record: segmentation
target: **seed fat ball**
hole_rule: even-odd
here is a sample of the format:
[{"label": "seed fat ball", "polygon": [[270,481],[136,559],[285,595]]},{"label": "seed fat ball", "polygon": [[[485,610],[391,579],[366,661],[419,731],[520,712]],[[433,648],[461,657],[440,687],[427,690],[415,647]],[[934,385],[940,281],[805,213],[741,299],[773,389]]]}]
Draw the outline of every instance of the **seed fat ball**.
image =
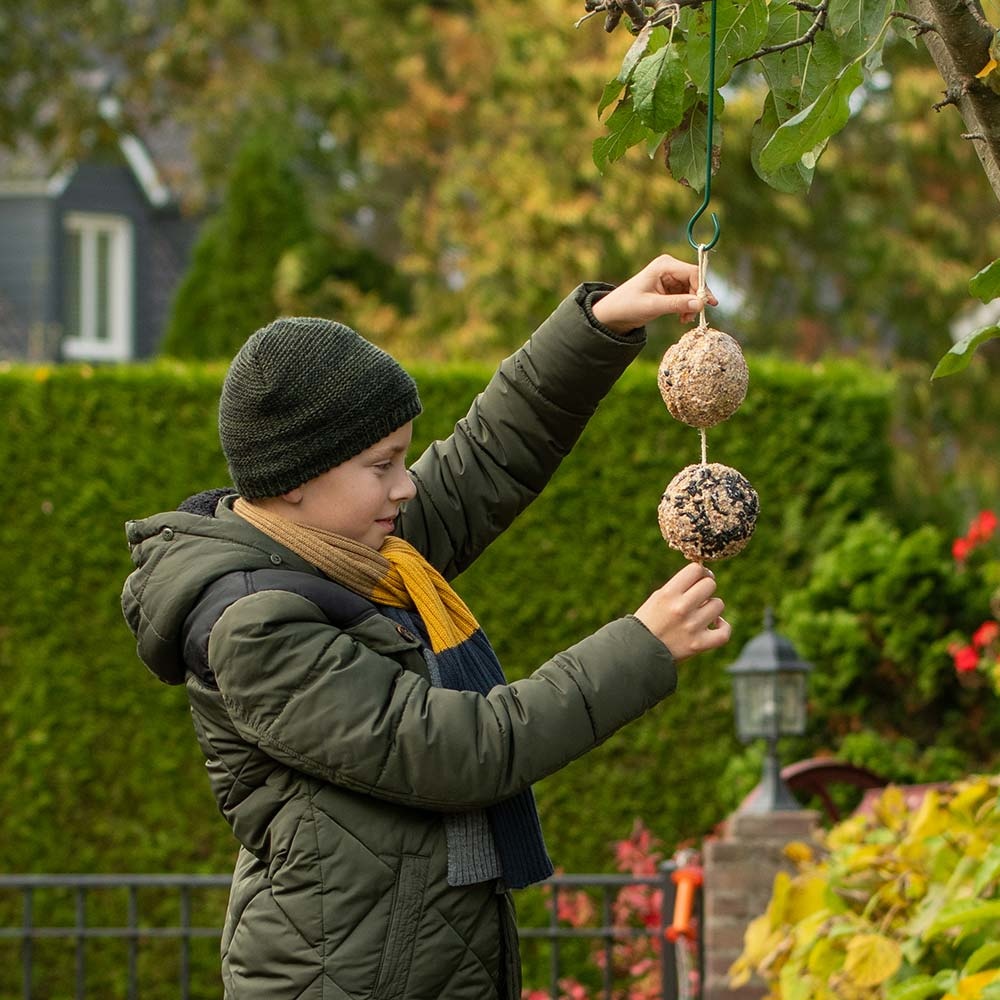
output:
[{"label": "seed fat ball", "polygon": [[658,373],[658,385],[665,404],[674,418],[695,428],[708,428],[730,417],[742,403],[746,395],[749,377],[746,362],[738,342],[728,334],[709,327],[699,327],[687,332],[664,353]]},{"label": "seed fat ball", "polygon": [[681,552],[687,559],[695,561],[719,560],[736,554],[744,548],[754,531],[759,510],[759,496],[745,477],[735,469],[718,463],[686,466],[667,485],[658,509],[658,519],[661,533],[669,546]]}]

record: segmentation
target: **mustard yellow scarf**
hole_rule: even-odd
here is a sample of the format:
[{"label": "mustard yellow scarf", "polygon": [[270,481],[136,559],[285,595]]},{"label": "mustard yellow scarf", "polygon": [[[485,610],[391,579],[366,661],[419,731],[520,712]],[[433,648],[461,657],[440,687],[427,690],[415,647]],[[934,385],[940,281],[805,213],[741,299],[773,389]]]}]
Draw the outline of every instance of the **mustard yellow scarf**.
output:
[{"label": "mustard yellow scarf", "polygon": [[379,550],[334,532],[297,523],[239,498],[234,502],[233,511],[266,534],[320,569],[328,576],[378,604],[417,611],[427,630],[433,651],[437,653],[459,646],[480,628],[471,611],[440,573],[409,543],[393,536],[387,537]]}]

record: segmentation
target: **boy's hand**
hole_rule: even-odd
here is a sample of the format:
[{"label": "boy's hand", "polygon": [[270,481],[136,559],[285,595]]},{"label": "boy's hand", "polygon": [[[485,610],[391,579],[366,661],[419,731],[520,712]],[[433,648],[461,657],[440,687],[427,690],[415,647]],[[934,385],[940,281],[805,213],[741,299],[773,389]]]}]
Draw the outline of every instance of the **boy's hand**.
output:
[{"label": "boy's hand", "polygon": [[[593,307],[593,314],[598,321],[615,333],[626,333],[664,314],[678,314],[683,322],[689,322],[702,310],[702,303],[697,296],[698,284],[698,267],[667,255],[661,255],[651,262],[641,271],[597,301]],[[711,292],[706,291],[706,305],[718,305],[718,300]]]},{"label": "boy's hand", "polygon": [[701,565],[689,563],[649,597],[635,613],[636,617],[667,646],[675,661],[680,661],[694,654],[722,646],[730,639],[731,627],[721,616],[724,606],[722,600],[713,596],[716,586],[713,574]]}]

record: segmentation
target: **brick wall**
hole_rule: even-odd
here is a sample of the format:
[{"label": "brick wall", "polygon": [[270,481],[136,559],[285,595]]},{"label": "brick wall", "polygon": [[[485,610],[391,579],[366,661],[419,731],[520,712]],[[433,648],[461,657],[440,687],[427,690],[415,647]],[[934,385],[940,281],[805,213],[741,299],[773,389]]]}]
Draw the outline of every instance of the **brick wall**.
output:
[{"label": "brick wall", "polygon": [[770,899],[775,874],[780,870],[794,870],[783,854],[784,847],[791,841],[808,841],[819,820],[817,812],[805,810],[762,814],[735,814],[725,821],[721,837],[704,843],[703,929],[705,978],[703,1000],[760,1000],[768,991],[757,981],[735,990],[728,986],[728,969],[742,950],[744,932],[750,921],[764,912]]}]

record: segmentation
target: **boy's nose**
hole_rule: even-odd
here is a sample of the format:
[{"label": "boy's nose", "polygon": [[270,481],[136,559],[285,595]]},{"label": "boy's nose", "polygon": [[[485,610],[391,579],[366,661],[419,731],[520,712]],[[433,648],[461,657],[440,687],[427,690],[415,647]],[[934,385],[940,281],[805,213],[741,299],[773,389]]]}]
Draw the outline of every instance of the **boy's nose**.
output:
[{"label": "boy's nose", "polygon": [[416,494],[416,486],[408,471],[404,471],[402,475],[397,481],[392,492],[392,499],[400,502],[404,502],[413,498]]}]

